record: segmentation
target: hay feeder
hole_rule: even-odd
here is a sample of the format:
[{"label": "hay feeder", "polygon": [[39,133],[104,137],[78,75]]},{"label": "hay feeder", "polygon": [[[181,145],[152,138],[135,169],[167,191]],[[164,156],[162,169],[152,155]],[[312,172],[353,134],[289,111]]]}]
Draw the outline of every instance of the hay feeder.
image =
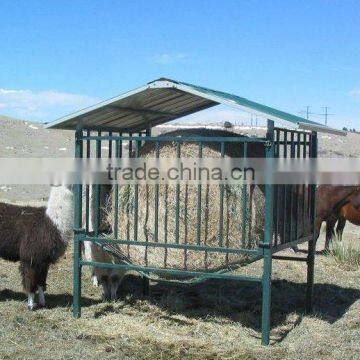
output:
[{"label": "hay feeder", "polygon": [[[81,313],[81,272],[83,266],[95,266],[139,271],[145,280],[154,276],[199,281],[212,278],[237,280],[243,282],[257,282],[262,288],[262,344],[269,345],[270,333],[271,281],[272,263],[274,259],[304,261],[307,265],[306,311],[311,311],[314,274],[314,250],[313,226],[314,222],[316,189],[315,185],[266,185],[253,191],[249,185],[176,185],[114,185],[110,193],[110,205],[101,203],[102,185],[95,185],[93,206],[89,198],[90,186],[77,183],[75,201],[74,272],[73,314],[78,318]],[[234,95],[163,78],[149,83],[142,87],[68,116],[49,124],[47,128],[68,129],[75,130],[75,154],[76,158],[105,157],[112,158],[148,156],[162,157],[166,154],[181,158],[187,153],[196,153],[200,157],[212,156],[217,157],[289,157],[296,158],[317,157],[317,131],[340,133],[336,130]],[[268,119],[266,136],[261,138],[196,130],[159,136],[151,136],[153,127],[219,104],[247,110],[260,114]],[[81,259],[81,244],[85,241],[92,241],[116,257],[123,257],[123,261],[104,263],[87,262]],[[263,264],[263,276],[245,276],[232,272],[238,266],[261,260]],[[309,243],[307,257],[289,257],[274,255],[279,251],[305,242]],[[274,127],[277,120],[290,124],[292,128]],[[94,214],[94,232],[89,232],[90,213]],[[105,232],[102,227],[105,218],[110,228]],[[261,208],[254,209],[252,203],[260,204]]]}]

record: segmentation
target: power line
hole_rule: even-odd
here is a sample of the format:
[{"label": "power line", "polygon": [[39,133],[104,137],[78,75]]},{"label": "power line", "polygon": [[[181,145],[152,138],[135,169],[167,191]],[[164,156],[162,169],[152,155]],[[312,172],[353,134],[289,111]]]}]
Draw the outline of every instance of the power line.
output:
[{"label": "power line", "polygon": [[308,106],[305,106],[305,109],[307,110],[300,111],[299,114],[304,114],[306,115],[306,119],[309,120],[309,116],[315,114],[311,112],[310,109],[312,107]]},{"label": "power line", "polygon": [[323,107],[325,111],[324,115],[325,117],[325,125],[327,125],[328,120],[328,116],[331,115],[335,115],[333,114],[329,114],[328,111],[329,107],[325,106],[326,107]]},{"label": "power line", "polygon": [[324,113],[314,113],[310,111],[310,106],[305,106],[305,109],[307,110],[300,111],[299,114],[306,115],[306,119],[309,120],[310,115],[315,115],[324,116],[324,122],[326,126],[328,123],[328,117],[336,114],[330,113],[327,111],[331,108],[327,106],[321,107],[324,109]]},{"label": "power line", "polygon": [[328,109],[331,107],[325,106],[321,107],[324,109],[324,113],[318,114],[316,115],[324,116],[324,122],[326,126],[328,123],[328,117],[336,114],[330,113],[329,114]]}]

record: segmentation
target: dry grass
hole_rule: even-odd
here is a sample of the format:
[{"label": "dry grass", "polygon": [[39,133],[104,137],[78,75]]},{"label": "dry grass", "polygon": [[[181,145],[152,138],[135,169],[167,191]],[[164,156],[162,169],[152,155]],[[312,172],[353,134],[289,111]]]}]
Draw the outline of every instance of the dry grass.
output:
[{"label": "dry grass", "polygon": [[[359,270],[350,271],[338,266],[331,257],[318,255],[316,263],[315,296],[315,312],[313,316],[303,316],[306,266],[302,263],[290,262],[274,262],[272,300],[273,304],[271,341],[273,345],[267,348],[260,345],[260,321],[261,313],[260,288],[255,285],[244,285],[227,281],[212,281],[192,287],[170,286],[152,284],[149,297],[141,296],[139,279],[131,274],[124,283],[122,296],[118,303],[100,303],[100,289],[91,287],[88,273],[83,278],[83,317],[77,320],[73,319],[71,313],[71,248],[67,258],[51,269],[48,284],[48,308],[32,312],[26,311],[26,299],[21,291],[17,265],[0,260],[0,359],[11,359],[49,358],[56,359],[115,359],[122,358],[143,359],[166,358],[177,359],[184,358],[205,359],[305,359],[326,358],[357,359],[359,354],[360,316],[360,297]],[[250,275],[260,274],[261,266],[260,262],[240,270]]]},{"label": "dry grass", "polygon": [[347,267],[351,269],[356,269],[360,268],[360,248],[359,244],[356,244],[352,241],[348,242],[344,242],[336,240],[332,240],[331,249],[329,255],[333,257],[338,264],[344,267]]}]

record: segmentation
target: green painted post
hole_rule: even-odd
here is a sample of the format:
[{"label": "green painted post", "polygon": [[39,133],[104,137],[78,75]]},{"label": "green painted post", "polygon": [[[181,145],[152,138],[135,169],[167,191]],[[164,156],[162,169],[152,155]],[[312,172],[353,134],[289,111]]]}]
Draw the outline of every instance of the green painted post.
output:
[{"label": "green painted post", "polygon": [[[307,269],[307,278],[306,301],[306,313],[311,313],[313,305],[313,295],[314,279],[315,257],[316,238],[315,229],[316,205],[316,186],[314,183],[311,187],[311,194],[310,213],[311,225],[312,237],[308,244]],[[310,157],[315,158],[317,157],[317,149],[318,145],[317,140],[317,133],[313,131],[312,133],[311,140]]]},{"label": "green painted post", "polygon": [[[95,192],[94,196],[95,200],[95,205],[93,210],[95,214],[94,223],[94,230],[95,236],[99,236],[101,217],[100,211],[101,211],[100,207],[101,197],[101,186],[98,182],[95,186]],[[101,138],[102,134],[101,131],[98,131],[98,137],[99,137],[96,141],[96,158],[99,159],[102,157],[101,140],[102,142]]]},{"label": "green painted post", "polygon": [[[246,233],[248,220],[247,205],[248,198],[247,189],[247,184],[243,184],[242,187],[242,214],[243,218],[242,229],[242,247],[245,248],[246,246]],[[247,157],[247,149],[248,145],[247,143],[243,143],[243,156],[245,160]],[[249,207],[251,206],[250,204]]]},{"label": "green painted post", "polygon": [[82,240],[85,236],[85,229],[74,229],[74,259],[73,282],[73,316],[78,319],[81,315],[81,263],[80,265],[81,257],[81,244]]},{"label": "green painted post", "polygon": [[[74,241],[73,264],[73,316],[77,318],[81,317],[81,306],[80,302],[81,296],[81,267],[80,263],[81,259],[81,238],[85,235],[84,230],[81,230],[82,226],[82,183],[78,184],[75,184],[74,208]],[[83,158],[83,142],[82,138],[83,134],[81,129],[77,129],[75,135],[75,158]]]},{"label": "green painted post", "polygon": [[[273,222],[273,184],[265,184],[265,236],[264,241],[261,245],[263,249],[264,260],[263,265],[262,288],[262,345],[268,345],[270,340],[270,327],[271,305],[271,284],[272,262],[272,252]],[[268,143],[266,144],[265,153],[266,158],[274,158],[274,148],[273,144],[274,136],[274,122],[268,119],[268,131],[267,135]],[[267,164],[268,169],[271,170],[270,166]]]}]

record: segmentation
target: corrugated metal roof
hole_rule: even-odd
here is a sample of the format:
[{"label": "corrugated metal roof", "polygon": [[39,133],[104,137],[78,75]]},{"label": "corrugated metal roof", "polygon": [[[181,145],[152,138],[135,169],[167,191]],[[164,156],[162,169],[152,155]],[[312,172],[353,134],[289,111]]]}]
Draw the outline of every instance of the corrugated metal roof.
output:
[{"label": "corrugated metal roof", "polygon": [[85,129],[113,130],[132,131],[141,130],[151,126],[162,124],[216,105],[222,104],[259,114],[269,119],[285,121],[298,128],[345,135],[346,133],[286,112],[269,107],[235,95],[169,79],[162,78],[151,82],[144,86],[64,117],[47,125],[47,128],[62,129],[76,129],[77,126],[81,126]]}]

